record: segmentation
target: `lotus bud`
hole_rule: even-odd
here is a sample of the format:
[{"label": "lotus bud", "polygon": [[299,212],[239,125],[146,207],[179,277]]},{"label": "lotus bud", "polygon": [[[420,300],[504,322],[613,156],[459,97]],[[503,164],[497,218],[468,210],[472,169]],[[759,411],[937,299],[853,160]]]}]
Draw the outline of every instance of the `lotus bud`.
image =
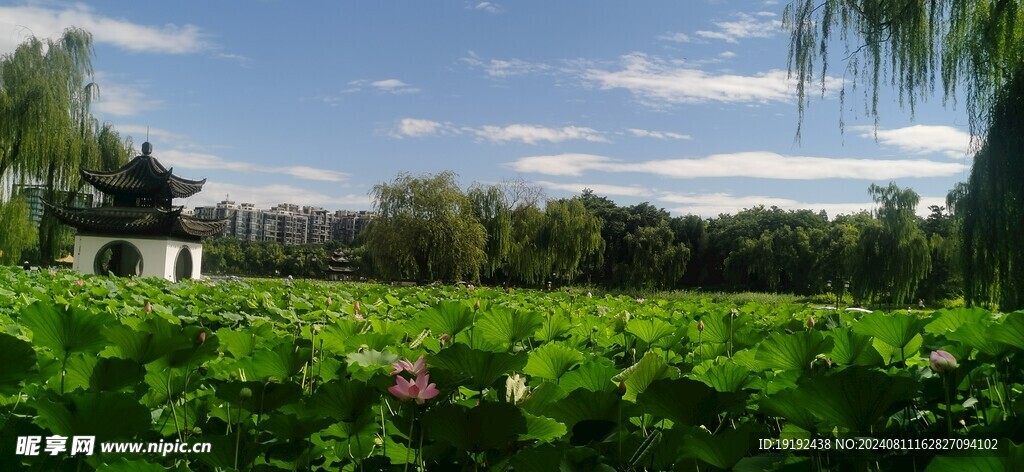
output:
[{"label": "lotus bud", "polygon": [[357,300],[356,300],[353,305],[353,310],[354,314],[359,314],[361,307],[360,302]]},{"label": "lotus bud", "polygon": [[704,320],[699,320],[697,324],[697,328],[699,332],[703,332],[704,328],[705,330],[705,325],[703,321]]},{"label": "lotus bud", "polygon": [[592,298],[593,297],[592,292],[588,291],[587,293],[587,297],[590,298]]},{"label": "lotus bud", "polygon": [[730,311],[730,315],[734,318],[738,317],[739,313],[739,310],[736,308],[732,308]]},{"label": "lotus bud", "polygon": [[145,304],[144,309],[145,313],[151,313],[152,311],[152,307],[151,302],[147,301]]},{"label": "lotus bud", "polygon": [[481,304],[479,300],[476,300],[474,307],[474,310],[480,310]]},{"label": "lotus bud", "polygon": [[327,305],[328,306],[329,306],[333,304],[333,300],[332,297],[328,297],[326,301]]},{"label": "lotus bud", "polygon": [[930,359],[931,368],[938,373],[943,374],[955,370],[958,366],[956,358],[948,352],[943,350],[936,350],[931,352]]},{"label": "lotus bud", "polygon": [[239,392],[239,397],[244,400],[252,397],[253,393],[251,389],[247,387],[243,387]]},{"label": "lotus bud", "polygon": [[812,316],[808,317],[805,324],[808,329],[813,329],[816,323],[814,318],[815,317]]},{"label": "lotus bud", "polygon": [[439,340],[441,345],[443,346],[448,342],[450,341],[451,337],[448,333],[444,333],[440,335]]},{"label": "lotus bud", "polygon": [[198,345],[202,345],[205,341],[207,337],[206,331],[204,330],[205,331],[200,331],[197,337],[196,344]]},{"label": "lotus bud", "polygon": [[620,381],[618,385],[618,386],[617,390],[620,396],[624,396],[627,390],[627,388],[624,382],[625,381]]}]

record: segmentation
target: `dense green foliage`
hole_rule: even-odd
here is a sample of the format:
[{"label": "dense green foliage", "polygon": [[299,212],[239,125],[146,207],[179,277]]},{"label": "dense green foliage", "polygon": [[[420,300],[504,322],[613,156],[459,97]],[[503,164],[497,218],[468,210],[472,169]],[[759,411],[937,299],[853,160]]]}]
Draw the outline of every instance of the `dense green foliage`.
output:
[{"label": "dense green foliage", "polygon": [[[805,305],[750,303],[735,305],[696,298],[636,300],[628,297],[589,298],[573,292],[470,290],[448,287],[413,288],[269,281],[171,283],[158,279],[120,279],[0,268],[0,444],[14,445],[18,436],[96,435],[97,447],[108,441],[211,443],[209,454],[118,454],[17,456],[10,446],[0,448],[2,470],[144,470],[156,466],[187,470],[761,470],[1020,470],[1024,463],[1024,397],[1024,311],[998,316],[979,309],[943,310],[926,314],[817,312]],[[999,441],[992,451],[912,450],[835,451],[760,450],[757,439],[838,441],[863,436],[876,439],[977,438]],[[422,403],[400,400],[393,363],[421,358],[436,392],[421,396]],[[948,353],[938,372],[928,361],[940,349]]]},{"label": "dense green foliage", "polygon": [[330,255],[335,247],[328,245],[284,245],[274,241],[246,242],[230,238],[207,240],[203,244],[202,273],[211,274],[262,276],[287,276],[320,278],[324,276]]},{"label": "dense green foliage", "polygon": [[786,7],[785,24],[791,31],[790,70],[797,78],[801,121],[808,98],[807,89],[819,80],[824,92],[830,67],[829,54],[835,49],[837,40],[845,42],[841,53],[847,60],[845,77],[854,85],[868,85],[871,113],[877,120],[879,88],[891,85],[898,90],[900,101],[913,111],[916,101],[928,98],[938,81],[946,99],[955,99],[960,93],[965,97],[969,121],[974,135],[983,135],[967,186],[950,192],[962,221],[961,250],[967,301],[976,303],[995,302],[1007,309],[1024,308],[1024,248],[1018,243],[1024,219],[1024,192],[1019,184],[1024,178],[1024,140],[1020,135],[1024,92],[1024,4],[1018,0],[895,0],[798,0]]},{"label": "dense green foliage", "polygon": [[4,230],[0,231],[0,264],[20,264],[23,251],[33,246],[36,236],[36,229],[29,219],[28,209],[22,198],[13,198],[6,202],[0,201],[0,222],[3,222]]},{"label": "dense green foliage", "polygon": [[[127,161],[132,143],[122,140],[109,124],[100,124],[89,112],[91,101],[99,93],[98,86],[92,82],[92,36],[82,29],[70,28],[57,40],[42,40],[31,37],[12,53],[0,56],[0,181],[40,184],[47,188],[46,199],[55,204],[70,203],[79,189],[79,168],[112,169]],[[57,252],[70,244],[70,230],[46,213],[38,231],[41,261],[49,261],[64,255]],[[0,203],[10,197],[0,188]],[[16,231],[4,225],[0,232]]]}]

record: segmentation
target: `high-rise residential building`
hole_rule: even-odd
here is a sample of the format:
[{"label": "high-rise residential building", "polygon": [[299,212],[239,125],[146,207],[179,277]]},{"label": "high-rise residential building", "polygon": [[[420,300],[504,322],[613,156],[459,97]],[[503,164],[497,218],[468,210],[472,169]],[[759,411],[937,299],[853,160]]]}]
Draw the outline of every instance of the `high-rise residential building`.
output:
[{"label": "high-rise residential building", "polygon": [[[24,199],[29,210],[29,218],[32,223],[36,225],[40,224],[45,210],[43,202],[47,197],[48,191],[46,187],[41,185],[15,185],[13,188],[15,195],[19,195]],[[92,208],[94,200],[92,193],[84,192],[71,193],[64,191],[59,191],[51,198],[55,199],[51,203],[59,205],[64,205],[76,208]]]},{"label": "high-rise residential building", "polygon": [[364,230],[375,215],[375,213],[368,211],[359,211],[339,210],[334,213],[334,223],[332,229],[332,239],[347,244],[351,244],[354,240],[357,234]]},{"label": "high-rise residential building", "polygon": [[285,244],[321,244],[333,241],[351,243],[359,232],[363,230],[374,215],[374,212],[340,210],[333,213],[320,207],[307,206],[285,203],[279,204],[268,210],[257,209],[252,203],[238,203],[227,199],[213,206],[197,207],[194,211],[195,216],[201,218],[220,218],[227,219],[228,223],[220,237],[229,237],[249,241],[275,241]]}]

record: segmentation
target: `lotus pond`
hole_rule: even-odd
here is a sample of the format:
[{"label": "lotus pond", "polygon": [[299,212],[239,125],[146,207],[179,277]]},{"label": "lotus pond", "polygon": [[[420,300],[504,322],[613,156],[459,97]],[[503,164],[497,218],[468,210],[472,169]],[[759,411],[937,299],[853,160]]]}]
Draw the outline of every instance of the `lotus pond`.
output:
[{"label": "lotus pond", "polygon": [[[590,298],[585,292],[472,289],[461,287],[401,287],[264,280],[172,283],[151,279],[125,279],[0,269],[0,470],[495,470],[520,471],[579,470],[846,470],[999,471],[1024,470],[1024,362],[1024,312],[997,315],[980,309],[941,310],[929,313],[856,313],[816,311],[806,305],[725,304],[699,299],[663,301],[607,296]],[[209,453],[186,454],[102,453],[24,455],[16,447],[20,437],[94,436],[97,441],[209,443]]]}]

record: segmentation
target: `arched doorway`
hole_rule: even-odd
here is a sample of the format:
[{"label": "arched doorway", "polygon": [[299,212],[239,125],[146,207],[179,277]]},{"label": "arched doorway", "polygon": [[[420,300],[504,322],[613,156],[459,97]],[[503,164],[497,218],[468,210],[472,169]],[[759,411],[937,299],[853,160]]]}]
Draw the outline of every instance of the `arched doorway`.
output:
[{"label": "arched doorway", "polygon": [[184,246],[179,252],[175,260],[174,269],[174,281],[177,282],[183,279],[188,279],[192,278],[193,268],[193,261],[191,251],[188,246]]},{"label": "arched doorway", "polygon": [[143,260],[142,255],[136,246],[126,241],[113,241],[103,246],[97,253],[94,262],[93,273],[101,275],[112,275],[120,277],[141,276],[143,269]]}]

